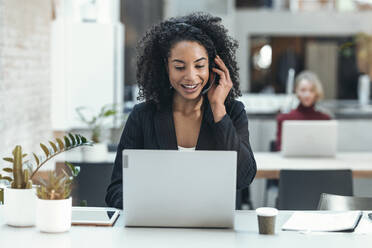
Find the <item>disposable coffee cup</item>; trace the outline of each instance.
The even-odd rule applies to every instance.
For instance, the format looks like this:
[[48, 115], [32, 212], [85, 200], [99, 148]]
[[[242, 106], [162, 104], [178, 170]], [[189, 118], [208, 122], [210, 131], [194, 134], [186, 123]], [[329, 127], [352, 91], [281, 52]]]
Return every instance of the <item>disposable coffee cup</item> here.
[[256, 210], [258, 221], [259, 234], [263, 234], [274, 235], [275, 233], [275, 225], [276, 217], [278, 214], [278, 210], [275, 208], [262, 207], [264, 208], [260, 208], [256, 209]]

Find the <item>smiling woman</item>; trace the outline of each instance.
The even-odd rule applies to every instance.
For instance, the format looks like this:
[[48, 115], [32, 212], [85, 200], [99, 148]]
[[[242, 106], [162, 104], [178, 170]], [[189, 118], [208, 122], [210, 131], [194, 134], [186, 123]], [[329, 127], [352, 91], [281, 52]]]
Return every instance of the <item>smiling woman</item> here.
[[256, 164], [249, 142], [248, 121], [244, 106], [241, 102], [234, 99], [241, 94], [239, 89], [238, 72], [235, 57], [237, 42], [227, 35], [227, 31], [221, 23], [221, 18], [204, 13], [195, 13], [185, 16], [166, 20], [150, 28], [139, 42], [137, 64], [137, 79], [139, 86], [139, 100], [146, 101], [135, 106], [128, 119], [119, 144], [112, 177], [112, 181], [107, 190], [106, 202], [111, 207], [123, 208], [122, 187], [122, 150], [127, 149], [206, 150], [234, 150], [238, 153], [237, 176], [237, 189], [244, 189], [251, 183], [256, 173]]

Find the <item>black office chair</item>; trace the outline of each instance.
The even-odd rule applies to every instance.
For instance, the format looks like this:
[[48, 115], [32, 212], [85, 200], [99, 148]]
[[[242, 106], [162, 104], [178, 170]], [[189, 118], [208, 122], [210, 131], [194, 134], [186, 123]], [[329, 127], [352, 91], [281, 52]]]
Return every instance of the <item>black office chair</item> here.
[[281, 170], [280, 173], [279, 187], [278, 208], [282, 210], [317, 210], [319, 199], [322, 193], [327, 193], [351, 196], [353, 195], [352, 178], [352, 174], [351, 170]]
[[80, 172], [74, 180], [73, 189], [72, 188], [73, 205], [76, 206], [103, 207], [107, 206], [105, 202], [106, 190], [111, 181], [111, 177], [113, 168], [113, 163], [72, 163], [76, 166], [80, 166]]
[[322, 193], [319, 201], [318, 210], [327, 210], [338, 211], [359, 210], [372, 210], [372, 198], [370, 197], [359, 197], [347, 196]]

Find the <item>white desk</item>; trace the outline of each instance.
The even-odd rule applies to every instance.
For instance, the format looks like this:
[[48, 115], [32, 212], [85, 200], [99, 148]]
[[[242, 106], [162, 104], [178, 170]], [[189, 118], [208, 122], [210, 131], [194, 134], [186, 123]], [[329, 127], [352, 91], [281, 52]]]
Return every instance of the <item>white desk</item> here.
[[323, 169], [351, 169], [355, 178], [372, 178], [372, 153], [363, 152], [357, 153], [338, 153], [334, 158], [306, 158], [284, 157], [278, 152], [274, 153], [264, 152], [256, 152], [254, 154], [257, 165], [257, 173], [256, 178], [279, 178], [279, 170], [284, 169], [320, 170]]
[[[256, 178], [279, 178], [279, 171], [282, 169], [307, 169], [311, 170], [320, 169], [352, 169], [354, 178], [372, 178], [372, 152], [368, 153], [369, 152], [346, 152], [338, 153], [336, 157], [324, 158], [306, 158], [284, 157], [278, 152], [255, 152], [254, 154], [257, 165], [257, 173]], [[64, 167], [64, 161], [75, 162], [83, 162], [81, 152], [78, 150], [73, 150], [57, 157], [57, 167]], [[108, 153], [108, 158], [104, 161], [97, 161], [97, 163], [101, 162], [108, 163], [113, 163], [115, 159], [116, 153]]]
[[[29, 228], [16, 228], [5, 225], [2, 217], [3, 209], [0, 205], [0, 247], [25, 248], [45, 248], [92, 248], [96, 247], [107, 248], [115, 247], [126, 248], [136, 247], [165, 248], [169, 247], [174, 248], [180, 247], [191, 248], [197, 247], [204, 248], [211, 247], [216, 248], [253, 247], [273, 247], [278, 248], [299, 247], [303, 248], [326, 247], [370, 247], [372, 243], [372, 229], [369, 234], [353, 233], [339, 233], [303, 234], [296, 232], [286, 232], [280, 231], [280, 228], [289, 217], [292, 212], [280, 211], [277, 221], [277, 234], [272, 236], [263, 235], [259, 235], [257, 229], [257, 221], [255, 212], [251, 211], [237, 211], [235, 223], [235, 229], [195, 229], [173, 228], [123, 228], [123, 217], [121, 216], [114, 227], [95, 227], [73, 226], [69, 232], [60, 234], [49, 234], [39, 232], [35, 227]], [[369, 220], [364, 216], [362, 220], [368, 225]]]

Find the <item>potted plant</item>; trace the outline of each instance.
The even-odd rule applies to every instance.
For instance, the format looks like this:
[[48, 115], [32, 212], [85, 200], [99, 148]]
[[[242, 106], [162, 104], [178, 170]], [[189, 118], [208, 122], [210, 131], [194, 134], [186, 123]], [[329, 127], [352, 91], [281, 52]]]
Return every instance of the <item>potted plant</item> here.
[[12, 153], [13, 157], [7, 157], [2, 159], [13, 164], [13, 168], [4, 168], [3, 170], [6, 172], [13, 173], [13, 180], [9, 177], [1, 177], [10, 181], [11, 181], [10, 187], [4, 187], [4, 202], [5, 220], [8, 225], [17, 226], [33, 226], [35, 222], [35, 206], [36, 199], [35, 194], [35, 190], [32, 186], [32, 182], [30, 177], [31, 173], [30, 168], [23, 168], [23, 158], [28, 154], [23, 154], [21, 146], [17, 145], [14, 149]]
[[117, 111], [110, 105], [106, 105], [101, 108], [98, 114], [94, 114], [92, 110], [86, 107], [80, 107], [76, 109], [79, 118], [82, 122], [86, 124], [91, 132], [91, 139], [94, 143], [94, 146], [89, 148], [85, 148], [82, 150], [83, 154], [83, 160], [89, 162], [102, 161], [106, 160], [108, 152], [108, 148], [107, 144], [103, 142], [102, 137], [102, 133], [105, 122], [108, 118], [117, 114]]
[[69, 176], [63, 169], [61, 174], [57, 175], [56, 171], [51, 171], [47, 181], [40, 179], [41, 185], [38, 186], [37, 191], [36, 223], [36, 226], [40, 231], [52, 233], [65, 232], [69, 230], [71, 226], [72, 205], [71, 192], [71, 187], [73, 179], [79, 172], [80, 170], [67, 163], [71, 167], [72, 176]]
[[61, 153], [81, 146], [92, 145], [92, 143], [82, 136], [78, 135], [68, 134], [68, 137], [64, 135], [64, 141], [58, 138], [56, 139], [56, 143], [49, 141], [50, 147], [47, 146], [41, 143], [40, 145], [46, 156], [37, 156], [34, 152], [33, 155], [36, 165], [36, 169], [34, 171], [32, 164], [28, 161], [22, 161], [27, 155], [22, 152], [22, 147], [18, 145], [15, 147], [12, 153], [13, 157], [2, 158], [6, 161], [12, 163], [13, 167], [7, 167], [2, 170], [8, 173], [12, 173], [13, 178], [0, 175], [1, 178], [10, 181], [10, 186], [4, 188], [4, 201], [5, 219], [7, 224], [13, 226], [33, 226], [35, 223], [36, 199], [36, 189], [32, 184], [32, 180], [40, 168], [53, 157]]

